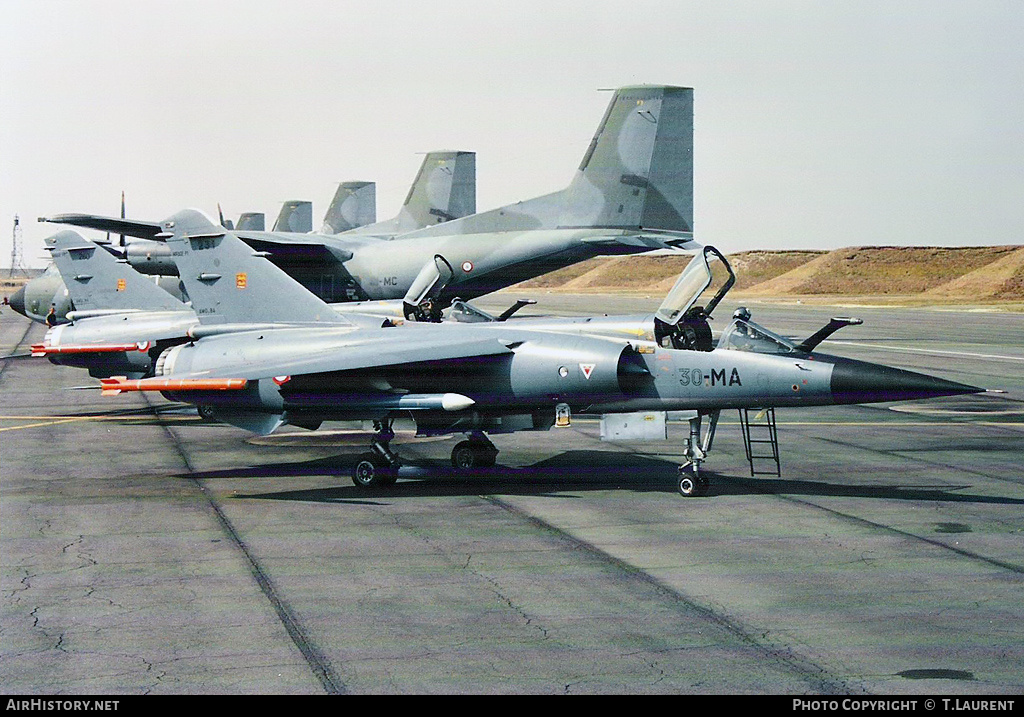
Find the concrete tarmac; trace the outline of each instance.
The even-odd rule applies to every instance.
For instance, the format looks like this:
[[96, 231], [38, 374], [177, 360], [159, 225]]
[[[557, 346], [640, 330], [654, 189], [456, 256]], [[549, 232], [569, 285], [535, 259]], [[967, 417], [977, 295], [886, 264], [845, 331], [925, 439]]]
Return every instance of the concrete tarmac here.
[[[349, 471], [369, 438], [345, 423], [257, 438], [233, 427], [201, 422], [192, 410], [141, 393], [102, 398], [85, 372], [34, 359], [6, 361], [0, 370], [0, 684], [8, 694], [272, 693], [405, 693], [1020, 694], [1024, 683], [1024, 315], [915, 309], [861, 309], [749, 304], [755, 319], [780, 333], [804, 338], [837, 313], [866, 319], [821, 347], [827, 352], [914, 369], [1007, 393], [896, 404], [778, 411], [783, 477], [750, 477], [735, 412], [724, 414], [707, 468], [712, 480], [708, 497], [684, 500], [674, 488], [686, 424], [672, 424], [667, 443], [601, 443], [597, 421], [574, 418], [571, 428], [493, 438], [500, 451], [496, 468], [457, 476], [447, 460], [455, 439], [418, 440], [401, 433], [396, 447], [408, 462], [395, 486], [369, 496], [353, 487]], [[653, 300], [547, 295], [537, 310], [578, 313], [650, 311]], [[0, 315], [0, 355], [25, 351], [45, 330], [5, 309]], [[723, 328], [734, 301], [713, 325]], [[503, 306], [508, 293], [482, 305]]]

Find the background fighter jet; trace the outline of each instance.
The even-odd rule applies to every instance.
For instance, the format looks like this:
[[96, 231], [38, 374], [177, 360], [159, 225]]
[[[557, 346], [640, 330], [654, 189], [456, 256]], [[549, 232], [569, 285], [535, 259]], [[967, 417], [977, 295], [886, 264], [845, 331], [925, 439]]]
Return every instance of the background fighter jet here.
[[[42, 343], [33, 346], [31, 356], [46, 356], [52, 363], [86, 368], [92, 377], [106, 377], [118, 374], [139, 378], [153, 375], [155, 362], [166, 348], [191, 340], [191, 330], [199, 324], [191, 305], [186, 305], [158, 286], [153, 277], [140, 274], [125, 262], [72, 230], [63, 230], [45, 240], [47, 250], [51, 252], [54, 267], [59, 271], [75, 309], [66, 315], [69, 322], [49, 329]], [[331, 306], [333, 310], [346, 312], [360, 325], [379, 327], [393, 311], [388, 308], [349, 303]]]
[[[473, 298], [594, 256], [693, 246], [693, 90], [667, 86], [634, 86], [617, 90], [568, 188], [497, 209], [441, 223], [456, 213], [428, 204], [444, 213], [415, 217], [422, 228], [412, 231], [401, 216], [390, 226], [373, 225], [331, 237], [308, 235], [298, 238], [239, 231], [238, 236], [258, 250], [268, 252], [273, 261], [326, 301], [401, 299], [415, 313], [428, 301], [436, 311], [457, 297]], [[118, 226], [118, 231], [149, 237], [165, 233], [158, 225], [142, 223], [135, 229], [84, 215], [61, 215], [50, 220], [100, 228]], [[434, 171], [429, 182], [417, 181], [416, 187], [426, 186], [428, 201], [443, 174]], [[451, 177], [449, 204], [461, 183], [458, 177]]]
[[44, 240], [76, 309], [66, 317], [71, 323], [55, 326], [48, 331], [42, 343], [32, 346], [32, 356], [46, 356], [52, 363], [86, 368], [93, 377], [105, 377], [118, 373], [136, 377], [151, 375], [154, 361], [164, 349], [187, 340], [187, 330], [197, 323], [195, 312], [155, 284], [154, 277], [141, 275], [125, 263], [72, 230], [64, 230]]
[[[372, 329], [355, 327], [268, 262], [252, 261], [252, 251], [237, 238], [195, 212], [184, 211], [165, 223], [173, 253], [201, 324], [189, 333], [197, 340], [168, 349], [160, 356], [156, 377], [138, 380], [118, 377], [103, 380], [104, 393], [157, 390], [170, 399], [215, 406], [217, 418], [265, 434], [286, 422], [314, 428], [324, 420], [374, 419], [380, 427], [371, 451], [361, 458], [352, 473], [356, 485], [370, 488], [395, 481], [400, 460], [388, 447], [396, 416], [412, 416], [420, 435], [463, 433], [470, 437], [453, 448], [452, 461], [458, 468], [493, 464], [497, 450], [484, 433], [546, 429], [576, 413], [611, 414], [676, 410], [692, 411], [691, 434], [678, 486], [683, 495], [703, 494], [708, 484], [698, 468], [706, 458], [721, 409], [824, 405], [912, 399], [977, 392], [982, 389], [880, 365], [812, 353], [824, 331], [797, 346], [742, 318], [737, 318], [714, 346], [698, 299], [712, 284], [711, 260], [725, 261], [715, 250], [702, 250], [658, 312], [652, 332], [662, 340], [623, 339], [592, 332], [584, 323], [544, 328], [529, 321], [417, 324]], [[708, 306], [718, 302], [732, 283], [727, 280]], [[710, 422], [702, 438], [702, 420]]]

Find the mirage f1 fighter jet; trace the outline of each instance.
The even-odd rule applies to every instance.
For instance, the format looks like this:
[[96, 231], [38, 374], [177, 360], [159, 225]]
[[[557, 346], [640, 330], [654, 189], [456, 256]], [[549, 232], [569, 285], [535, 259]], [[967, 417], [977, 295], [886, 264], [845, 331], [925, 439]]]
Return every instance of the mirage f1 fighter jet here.
[[[67, 312], [66, 321], [50, 328], [41, 343], [33, 345], [31, 354], [4, 358], [47, 357], [51, 363], [87, 369], [90, 375], [97, 378], [122, 375], [138, 378], [152, 376], [157, 359], [165, 349], [192, 340], [191, 331], [200, 324], [195, 311], [156, 283], [156, 277], [141, 274], [100, 246], [72, 230], [63, 230], [44, 240], [73, 309]], [[332, 305], [332, 309], [350, 316], [357, 324], [377, 328], [397, 317], [393, 306], [349, 302]], [[201, 415], [209, 415], [204, 406]]]
[[[708, 482], [701, 472], [721, 409], [792, 407], [904, 400], [979, 392], [979, 388], [886, 366], [816, 353], [816, 346], [828, 333], [848, 322], [831, 325], [804, 342], [794, 344], [740, 316], [713, 342], [706, 316], [732, 284], [732, 271], [719, 252], [707, 247], [697, 255], [649, 326], [637, 326], [630, 338], [622, 335], [622, 321], [548, 320], [417, 323], [366, 329], [339, 315], [230, 233], [195, 212], [184, 211], [167, 221], [168, 241], [199, 321], [191, 340], [162, 352], [153, 378], [113, 377], [102, 381], [103, 392], [158, 391], [171, 400], [214, 406], [217, 419], [265, 434], [286, 423], [315, 429], [324, 420], [373, 419], [380, 428], [370, 450], [356, 464], [352, 480], [367, 489], [394, 482], [401, 462], [389, 447], [394, 419], [411, 416], [420, 435], [467, 434], [451, 453], [455, 466], [493, 465], [497, 450], [485, 434], [546, 429], [576, 413], [619, 415], [645, 411], [691, 411], [689, 440], [677, 487], [684, 496], [704, 494]], [[706, 305], [696, 304], [712, 285], [713, 265], [728, 278]], [[709, 430], [702, 436], [701, 424], [706, 418]]]

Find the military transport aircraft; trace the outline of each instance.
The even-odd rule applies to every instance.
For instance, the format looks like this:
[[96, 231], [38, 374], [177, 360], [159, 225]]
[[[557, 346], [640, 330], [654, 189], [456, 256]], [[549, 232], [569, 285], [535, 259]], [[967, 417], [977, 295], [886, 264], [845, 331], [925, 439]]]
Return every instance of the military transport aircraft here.
[[[362, 181], [341, 183], [326, 212], [321, 232], [362, 234], [379, 239], [475, 212], [475, 152], [447, 151], [427, 152], [400, 212], [390, 220], [375, 223], [376, 209], [375, 183]], [[255, 245], [271, 243], [278, 261], [296, 278], [312, 291], [335, 302], [335, 276], [331, 268], [338, 258], [318, 242], [331, 240], [329, 236], [311, 234], [311, 203], [290, 200], [284, 203], [271, 232], [264, 232], [265, 216], [261, 213], [243, 213], [235, 225], [220, 214], [220, 225], [242, 233]], [[105, 244], [109, 251], [123, 257], [139, 272], [169, 277], [160, 281], [161, 286], [181, 299], [175, 268], [164, 243], [151, 240], [161, 230], [158, 223], [125, 219], [123, 196], [121, 218], [76, 214], [60, 215], [49, 220], [112, 232], [123, 232], [120, 247]], [[28, 282], [9, 298], [14, 310], [37, 322], [64, 323], [68, 312], [76, 308], [56, 268], [52, 264], [43, 275]], [[139, 239], [125, 245], [124, 234]]]
[[[312, 234], [299, 237], [241, 231], [236, 234], [326, 301], [404, 300], [411, 312], [425, 313], [424, 304], [435, 312], [457, 298], [470, 299], [597, 255], [647, 252], [656, 249], [693, 247], [693, 89], [657, 85], [625, 87], [617, 90], [568, 188], [482, 213], [454, 219], [452, 211], [435, 215], [428, 226], [414, 230], [401, 219], [384, 228], [373, 225], [334, 236]], [[168, 233], [159, 223], [127, 222], [86, 215], [60, 215], [47, 220], [161, 239]], [[453, 194], [460, 183], [456, 178], [451, 184]]]
[[[810, 406], [904, 400], [979, 392], [983, 389], [895, 368], [817, 353], [814, 349], [827, 334], [850, 321], [835, 322], [802, 343], [789, 342], [740, 315], [713, 344], [706, 317], [732, 284], [732, 271], [719, 252], [705, 247], [688, 267], [648, 327], [637, 327], [632, 337], [615, 336], [622, 326], [611, 319], [604, 328], [585, 320], [454, 321], [368, 328], [338, 314], [229, 232], [195, 211], [182, 211], [164, 223], [170, 248], [200, 324], [189, 331], [192, 340], [161, 352], [152, 378], [112, 377], [101, 381], [105, 395], [131, 391], [158, 391], [171, 400], [214, 406], [217, 419], [264, 434], [286, 423], [314, 429], [324, 420], [374, 419], [379, 429], [370, 449], [357, 463], [352, 476], [356, 485], [369, 489], [394, 482], [401, 461], [389, 447], [395, 417], [411, 416], [420, 435], [463, 433], [469, 436], [452, 450], [455, 467], [493, 464], [498, 451], [485, 434], [549, 428], [579, 412], [621, 416], [643, 411], [690, 411], [690, 436], [678, 484], [683, 496], [704, 494], [708, 483], [702, 471], [721, 409]], [[712, 285], [713, 263], [729, 277], [705, 306], [695, 303]]]

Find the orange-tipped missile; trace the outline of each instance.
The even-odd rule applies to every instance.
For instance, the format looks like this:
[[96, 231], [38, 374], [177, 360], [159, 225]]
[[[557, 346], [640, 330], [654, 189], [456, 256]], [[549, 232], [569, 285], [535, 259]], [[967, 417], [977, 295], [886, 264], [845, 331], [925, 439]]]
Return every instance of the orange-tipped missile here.
[[236, 378], [216, 379], [168, 379], [158, 378], [136, 379], [130, 380], [122, 376], [101, 379], [102, 395], [115, 395], [128, 391], [147, 391], [170, 392], [242, 390], [248, 385], [247, 379]]

